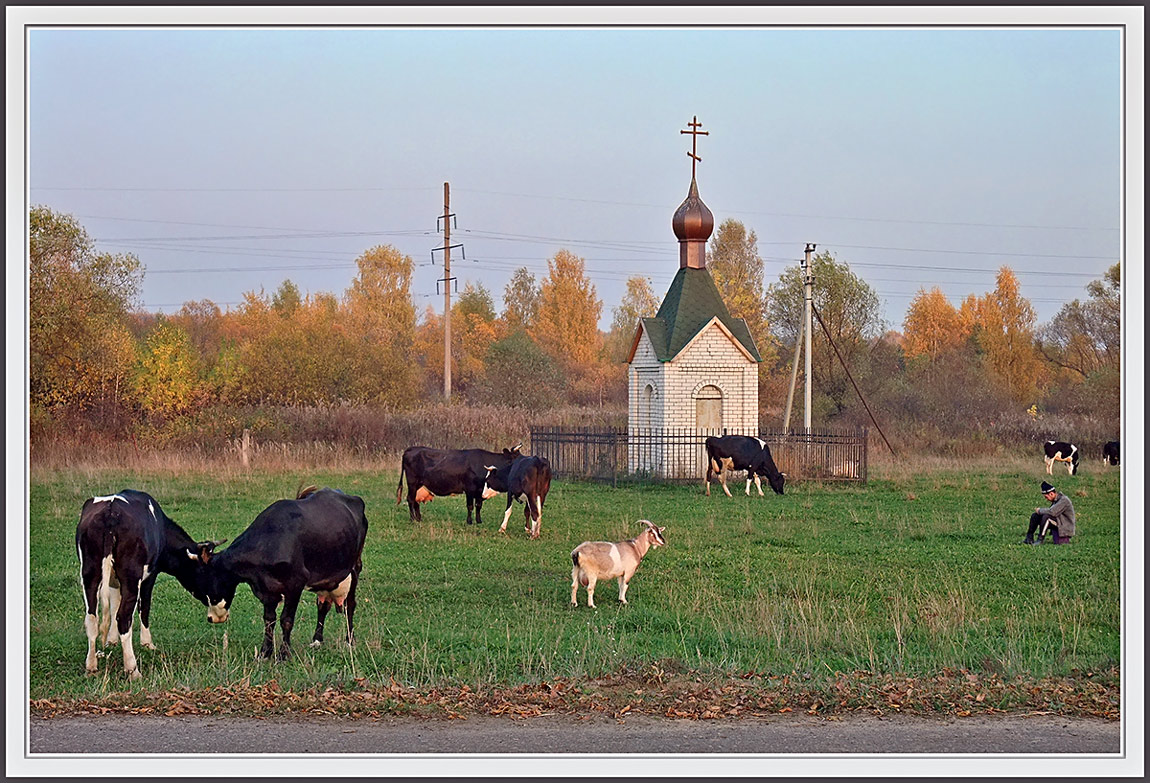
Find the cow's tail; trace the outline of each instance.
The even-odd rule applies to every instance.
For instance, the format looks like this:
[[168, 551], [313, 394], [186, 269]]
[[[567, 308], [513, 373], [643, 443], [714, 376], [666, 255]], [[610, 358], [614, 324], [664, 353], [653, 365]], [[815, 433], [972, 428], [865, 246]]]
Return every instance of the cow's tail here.
[[400, 471], [396, 497], [396, 505], [399, 506], [402, 502], [402, 496], [404, 480], [404, 471], [402, 463]]

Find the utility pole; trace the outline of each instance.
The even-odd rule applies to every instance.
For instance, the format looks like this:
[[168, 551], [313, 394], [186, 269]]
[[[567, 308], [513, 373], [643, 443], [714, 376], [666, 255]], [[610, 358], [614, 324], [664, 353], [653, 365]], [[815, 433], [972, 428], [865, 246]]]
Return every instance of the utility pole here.
[[812, 358], [812, 299], [813, 277], [811, 265], [811, 254], [817, 246], [812, 243], [806, 243], [803, 269], [804, 301], [805, 309], [804, 317], [805, 341], [805, 361], [804, 426], [808, 436], [811, 428], [812, 382], [811, 374]]
[[444, 287], [444, 398], [450, 401], [451, 393], [451, 286], [455, 279], [450, 273], [450, 250], [454, 247], [463, 247], [459, 244], [451, 245], [450, 240], [451, 225], [455, 217], [450, 210], [450, 194], [449, 183], [444, 182], [444, 211], [442, 216], [444, 236], [444, 247], [434, 249], [431, 254], [440, 249], [444, 251], [444, 275], [442, 279]]
[[796, 341], [794, 354], [792, 362], [792, 368], [791, 377], [783, 422], [784, 426], [784, 434], [789, 433], [789, 425], [797, 377], [798, 367], [798, 363], [803, 344], [803, 336], [805, 329], [805, 324], [800, 322], [796, 336]]

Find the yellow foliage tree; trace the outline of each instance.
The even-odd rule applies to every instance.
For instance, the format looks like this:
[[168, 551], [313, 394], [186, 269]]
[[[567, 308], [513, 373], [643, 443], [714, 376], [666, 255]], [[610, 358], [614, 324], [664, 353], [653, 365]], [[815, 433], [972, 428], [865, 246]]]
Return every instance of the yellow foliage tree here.
[[924, 356], [933, 361], [947, 350], [960, 344], [968, 338], [973, 324], [967, 324], [937, 286], [928, 291], [921, 289], [910, 304], [904, 323], [903, 340], [903, 350], [908, 358]]
[[1045, 368], [1036, 346], [1034, 326], [1036, 319], [1035, 311], [1029, 301], [1020, 295], [1017, 278], [1008, 267], [1004, 266], [998, 271], [995, 290], [982, 297], [976, 309], [979, 341], [985, 353], [988, 369], [1005, 384], [1014, 398], [1019, 401], [1031, 401], [1044, 377]]
[[560, 250], [548, 262], [549, 274], [541, 283], [538, 315], [530, 333], [533, 339], [562, 366], [569, 370], [587, 369], [593, 365], [599, 355], [602, 340], [598, 326], [603, 304], [597, 297], [595, 287], [584, 274], [584, 259], [566, 250]]
[[367, 250], [357, 259], [358, 273], [345, 297], [345, 307], [349, 332], [354, 347], [350, 358], [353, 366], [352, 393], [355, 399], [393, 404], [407, 404], [416, 399], [418, 392], [414, 387], [416, 371], [411, 359], [416, 323], [410, 289], [414, 261], [392, 246], [382, 245]]
[[184, 413], [193, 407], [200, 384], [198, 358], [187, 333], [182, 328], [162, 319], [147, 336], [138, 361], [135, 385], [138, 402], [146, 411], [170, 415]]

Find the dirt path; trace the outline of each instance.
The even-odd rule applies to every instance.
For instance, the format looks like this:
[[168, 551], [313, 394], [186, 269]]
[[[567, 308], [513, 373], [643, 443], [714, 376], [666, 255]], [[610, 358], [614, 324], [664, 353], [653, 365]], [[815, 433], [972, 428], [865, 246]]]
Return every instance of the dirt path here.
[[206, 716], [157, 717], [124, 715], [34, 718], [29, 725], [31, 754], [313, 754], [317, 753], [378, 754], [996, 754], [1119, 754], [1121, 750], [1121, 723], [1099, 719], [1071, 719], [1054, 716], [943, 718], [847, 716], [839, 720], [789, 715], [763, 719], [717, 720], [671, 720], [639, 716], [618, 720], [606, 718], [582, 720], [569, 716], [547, 716], [523, 720], [478, 716], [463, 720], [425, 720], [402, 718], [380, 720], [253, 718]]

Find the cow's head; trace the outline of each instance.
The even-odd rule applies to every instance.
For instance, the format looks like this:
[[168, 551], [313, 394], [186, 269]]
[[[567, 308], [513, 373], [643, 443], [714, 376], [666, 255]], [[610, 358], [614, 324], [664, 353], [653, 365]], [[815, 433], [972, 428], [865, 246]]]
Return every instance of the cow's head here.
[[522, 444], [521, 442], [510, 449], [503, 449], [503, 456], [510, 461], [513, 461], [522, 455]]
[[[485, 466], [486, 474], [481, 496], [485, 500], [489, 499], [500, 493], [497, 490], [491, 487], [490, 481], [497, 468], [494, 466]], [[510, 450], [504, 450], [506, 454]]]
[[774, 492], [780, 495], [784, 495], [784, 486], [786, 478], [786, 474], [775, 470], [773, 475], [767, 474], [766, 477], [770, 486]]
[[208, 606], [208, 621], [213, 624], [226, 622], [229, 617], [229, 608], [234, 598], [238, 581], [230, 572], [212, 562], [212, 550], [227, 540], [198, 543], [195, 549], [189, 548], [187, 551], [190, 558], [200, 563], [196, 576], [196, 597]]

